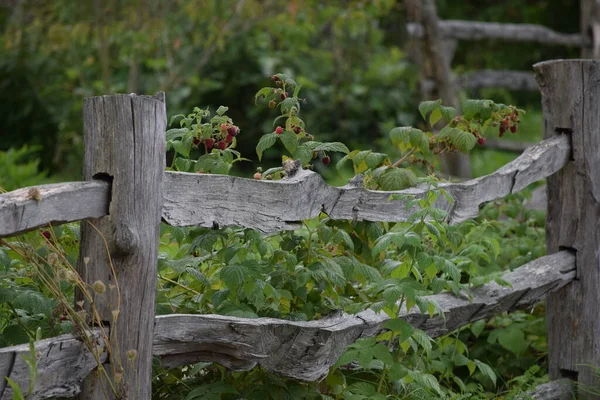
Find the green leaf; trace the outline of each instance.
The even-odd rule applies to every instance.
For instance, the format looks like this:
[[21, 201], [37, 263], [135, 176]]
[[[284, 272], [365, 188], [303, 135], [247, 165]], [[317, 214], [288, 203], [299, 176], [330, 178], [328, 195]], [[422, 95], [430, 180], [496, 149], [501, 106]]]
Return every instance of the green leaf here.
[[439, 109], [442, 117], [448, 124], [457, 114], [457, 110], [453, 107], [448, 107], [442, 106]]
[[294, 158], [301, 161], [302, 165], [308, 164], [311, 161], [313, 153], [305, 144], [301, 144], [297, 149], [293, 155]]
[[506, 349], [512, 352], [516, 355], [522, 354], [528, 347], [530, 343], [526, 340], [523, 331], [520, 329], [511, 327], [505, 328], [507, 329], [502, 329], [498, 335], [498, 342]]
[[406, 144], [410, 142], [410, 131], [416, 128], [408, 127], [397, 127], [392, 129], [389, 133], [389, 135], [393, 145], [397, 146], [402, 144]]
[[429, 153], [429, 139], [425, 133], [418, 129], [413, 129], [409, 132], [410, 144], [414, 147], [420, 149], [422, 153], [427, 154]]
[[392, 355], [390, 351], [386, 346], [381, 343], [377, 343], [373, 348], [373, 354], [375, 358], [383, 362], [387, 365], [392, 365], [393, 363], [393, 359]]
[[404, 320], [399, 318], [395, 318], [389, 320], [384, 323], [384, 327], [388, 329], [392, 330], [398, 333], [398, 342], [403, 342], [410, 337], [414, 330], [413, 326]]
[[269, 95], [273, 93], [273, 88], [269, 87], [265, 87], [261, 89], [255, 94], [255, 103], [257, 103], [260, 97], [266, 98]]
[[315, 151], [338, 152], [341, 152], [346, 154], [350, 153], [349, 149], [343, 143], [339, 142], [326, 142], [320, 144], [315, 148], [312, 150]]
[[278, 135], [274, 133], [270, 133], [262, 136], [257, 145], [256, 150], [258, 155], [260, 161], [265, 150], [271, 147], [275, 144]]
[[409, 187], [413, 187], [416, 183], [417, 179], [413, 171], [408, 169], [400, 168], [390, 168], [378, 179], [378, 183], [382, 190], [387, 191], [401, 190]]
[[427, 115], [435, 110], [440, 108], [442, 101], [443, 100], [438, 100], [434, 101], [425, 101], [420, 103], [418, 108], [420, 112], [423, 119], [427, 121]]
[[247, 273], [248, 273], [247, 268], [241, 265], [229, 265], [224, 267], [220, 271], [220, 277], [227, 286], [233, 290], [238, 288], [244, 281]]
[[432, 348], [432, 344], [431, 344], [433, 340], [424, 332], [418, 329], [415, 329], [412, 334], [412, 337], [426, 352], [427, 353], [431, 352]]
[[282, 134], [278, 135], [279, 138], [285, 147], [292, 156], [295, 152], [298, 147], [299, 142], [297, 136], [292, 132], [286, 130]]
[[230, 108], [223, 106], [219, 106], [217, 110], [216, 109], [216, 114], [218, 114], [220, 116], [224, 115], [228, 110]]
[[486, 323], [484, 319], [477, 321], [472, 324], [471, 325], [471, 331], [474, 335], [475, 337], [479, 337], [479, 336], [483, 331], [485, 327]]
[[6, 380], [10, 386], [13, 391], [13, 400], [25, 400], [25, 398], [21, 389], [17, 383], [9, 377], [5, 377]]
[[477, 142], [476, 138], [473, 134], [469, 133], [457, 128], [445, 127], [439, 132], [438, 137], [439, 138], [449, 137], [452, 144], [455, 147], [460, 151], [466, 153], [474, 147]]
[[483, 374], [485, 376], [487, 376], [493, 383], [495, 387], [496, 384], [496, 375], [492, 369], [489, 365], [478, 360], [474, 360], [477, 367]]
[[462, 109], [463, 115], [465, 119], [479, 119], [486, 120], [491, 117], [493, 112], [499, 109], [499, 108], [493, 101], [489, 100], [483, 100], [469, 99], [462, 103]]

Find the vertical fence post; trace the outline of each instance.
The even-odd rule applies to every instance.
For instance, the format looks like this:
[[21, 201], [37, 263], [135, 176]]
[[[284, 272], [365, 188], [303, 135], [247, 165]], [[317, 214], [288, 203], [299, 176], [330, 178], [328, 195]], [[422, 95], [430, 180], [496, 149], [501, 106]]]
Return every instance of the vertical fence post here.
[[572, 143], [572, 162], [547, 179], [548, 210], [546, 231], [548, 254], [554, 253], [560, 249], [572, 249], [576, 254], [577, 276], [575, 281], [548, 296], [547, 313], [550, 375], [553, 379], [564, 377], [578, 380], [580, 399], [599, 397], [583, 393], [586, 387], [600, 390], [599, 377], [591, 367], [600, 367], [600, 62], [588, 60], [559, 60], [535, 64], [536, 76], [541, 90], [546, 138], [559, 134], [570, 134]]
[[[165, 167], [165, 149], [166, 109], [163, 92], [154, 96], [118, 95], [87, 98], [84, 102], [84, 180], [105, 179], [113, 182], [108, 216], [82, 223], [80, 253], [78, 271], [86, 283], [102, 282], [106, 288], [105, 293], [95, 295], [94, 306], [100, 317], [110, 329], [110, 341], [111, 363], [105, 367], [119, 391], [118, 395], [110, 394], [109, 383], [93, 372], [86, 380], [80, 397], [92, 400], [110, 398], [151, 399], [152, 357], [152, 346], [155, 310], [155, 297], [157, 274], [157, 257], [162, 201], [162, 184]], [[91, 306], [86, 303], [85, 308], [90, 312]]]

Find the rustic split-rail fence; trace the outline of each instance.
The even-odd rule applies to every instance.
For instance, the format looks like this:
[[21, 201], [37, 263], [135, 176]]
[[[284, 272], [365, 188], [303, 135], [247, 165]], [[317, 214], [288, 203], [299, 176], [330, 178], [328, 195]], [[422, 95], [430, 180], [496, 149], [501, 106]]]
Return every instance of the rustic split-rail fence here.
[[[117, 343], [126, 381], [126, 398], [151, 399], [152, 359], [158, 356], [166, 367], [202, 361], [216, 362], [234, 370], [247, 370], [258, 364], [283, 376], [306, 381], [321, 380], [347, 347], [360, 338], [380, 333], [388, 315], [367, 310], [355, 315], [337, 315], [319, 321], [297, 322], [268, 318], [249, 319], [215, 315], [154, 315], [160, 220], [175, 226], [242, 226], [265, 232], [296, 229], [301, 221], [325, 213], [334, 219], [381, 221], [404, 221], [410, 214], [403, 201], [389, 200], [391, 192], [424, 196], [428, 189], [414, 188], [398, 192], [369, 191], [355, 185], [329, 187], [319, 175], [289, 163], [288, 177], [280, 181], [261, 181], [229, 176], [165, 172], [166, 110], [164, 95], [140, 96], [131, 94], [87, 98], [84, 102], [84, 181], [37, 186], [32, 199], [32, 188], [24, 188], [0, 195], [0, 237], [11, 236], [47, 225], [82, 220], [80, 252], [78, 270], [83, 280], [90, 284], [98, 280], [120, 285], [120, 299], [107, 290], [105, 302], [95, 304], [109, 330], [114, 317], [119, 330], [109, 332], [109, 341]], [[444, 293], [429, 296], [443, 309], [443, 317], [402, 310], [398, 316], [435, 338], [474, 321], [547, 300], [550, 382], [529, 394], [538, 399], [567, 399], [578, 386], [598, 386], [598, 378], [590, 367], [600, 365], [600, 168], [600, 62], [580, 60], [542, 62], [534, 66], [543, 101], [545, 140], [526, 150], [520, 157], [489, 175], [461, 183], [443, 183], [454, 199], [453, 204], [441, 197], [436, 205], [448, 211], [448, 223], [456, 223], [477, 216], [480, 205], [526, 188], [531, 182], [548, 179], [547, 254], [503, 276], [512, 286], [506, 287], [491, 283], [476, 288], [470, 298]], [[86, 399], [105, 399], [98, 376], [92, 372], [109, 359], [107, 352], [111, 348], [97, 328], [85, 333], [94, 344], [94, 356], [79, 336], [65, 335], [35, 342], [38, 372], [31, 398], [78, 395]], [[27, 389], [30, 375], [24, 357], [30, 354], [28, 344], [0, 349], [0, 373]], [[0, 400], [12, 398], [12, 391], [4, 379], [0, 380]], [[111, 308], [120, 300], [120, 314], [111, 316]], [[135, 360], [127, 359], [126, 350], [136, 349]], [[580, 392], [580, 398], [593, 398]]]
[[[596, 0], [581, 0], [577, 1], [580, 11], [579, 33], [561, 33], [542, 25], [515, 23], [501, 23], [463, 20], [439, 20], [435, 0], [403, 0], [407, 16], [406, 34], [413, 44], [409, 48], [409, 56], [419, 68], [421, 96], [422, 100], [427, 100], [441, 98], [446, 105], [458, 107], [458, 90], [476, 93], [485, 88], [503, 88], [513, 91], [538, 91], [533, 72], [527, 71], [518, 71], [506, 69], [488, 69], [471, 71], [457, 76], [452, 73], [452, 62], [458, 41], [491, 41], [519, 43], [535, 43], [541, 46], [557, 46], [580, 49], [581, 58], [600, 59], [600, 3]], [[485, 148], [517, 153], [521, 153], [533, 143], [491, 139], [486, 142]], [[450, 158], [449, 171], [451, 175], [466, 178], [472, 176], [467, 156]]]

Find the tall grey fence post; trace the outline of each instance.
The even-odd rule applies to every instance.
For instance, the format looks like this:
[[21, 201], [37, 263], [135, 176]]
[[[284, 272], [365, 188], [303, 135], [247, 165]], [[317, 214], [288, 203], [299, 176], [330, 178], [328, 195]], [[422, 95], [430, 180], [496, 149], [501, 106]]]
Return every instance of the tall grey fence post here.
[[[105, 285], [106, 291], [95, 296], [93, 307], [97, 310], [101, 320], [110, 328], [109, 349], [112, 363], [103, 367], [109, 372], [113, 386], [119, 388], [117, 394], [111, 394], [107, 380], [93, 373], [85, 380], [80, 398], [92, 400], [110, 398], [151, 399], [152, 349], [155, 312], [155, 297], [157, 278], [157, 258], [163, 193], [162, 188], [165, 168], [166, 124], [166, 108], [163, 92], [155, 96], [117, 95], [87, 98], [84, 102], [84, 131], [85, 137], [84, 180], [101, 179], [112, 181], [112, 189], [108, 216], [83, 222], [81, 228], [81, 242], [78, 270], [85, 282], [91, 285], [99, 281]], [[92, 308], [90, 304], [84, 304], [88, 313]]]
[[594, 389], [600, 394], [599, 372], [594, 372], [593, 367], [600, 367], [600, 62], [589, 60], [558, 60], [539, 63], [535, 65], [538, 83], [541, 89], [546, 138], [559, 134], [570, 134], [572, 143], [572, 161], [557, 173], [548, 178], [547, 191], [548, 196], [547, 235], [547, 249], [549, 254], [565, 249], [571, 249], [576, 255], [577, 278], [561, 289], [549, 295], [547, 305], [549, 359], [550, 375], [553, 380], [564, 376], [578, 381], [579, 398], [584, 399], [600, 398], [600, 395], [586, 394], [585, 390]]

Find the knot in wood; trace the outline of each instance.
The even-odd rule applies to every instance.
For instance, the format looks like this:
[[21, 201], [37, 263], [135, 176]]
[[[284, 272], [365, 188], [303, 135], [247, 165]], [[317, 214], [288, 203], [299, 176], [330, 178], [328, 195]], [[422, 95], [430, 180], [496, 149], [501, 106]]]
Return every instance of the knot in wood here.
[[298, 160], [286, 160], [283, 164], [283, 168], [289, 178], [293, 177], [298, 171], [302, 170], [301, 162]]
[[128, 255], [134, 252], [137, 247], [139, 243], [139, 238], [137, 233], [132, 228], [127, 225], [122, 223], [119, 223], [115, 225], [113, 233], [113, 255], [117, 256], [121, 256]]

